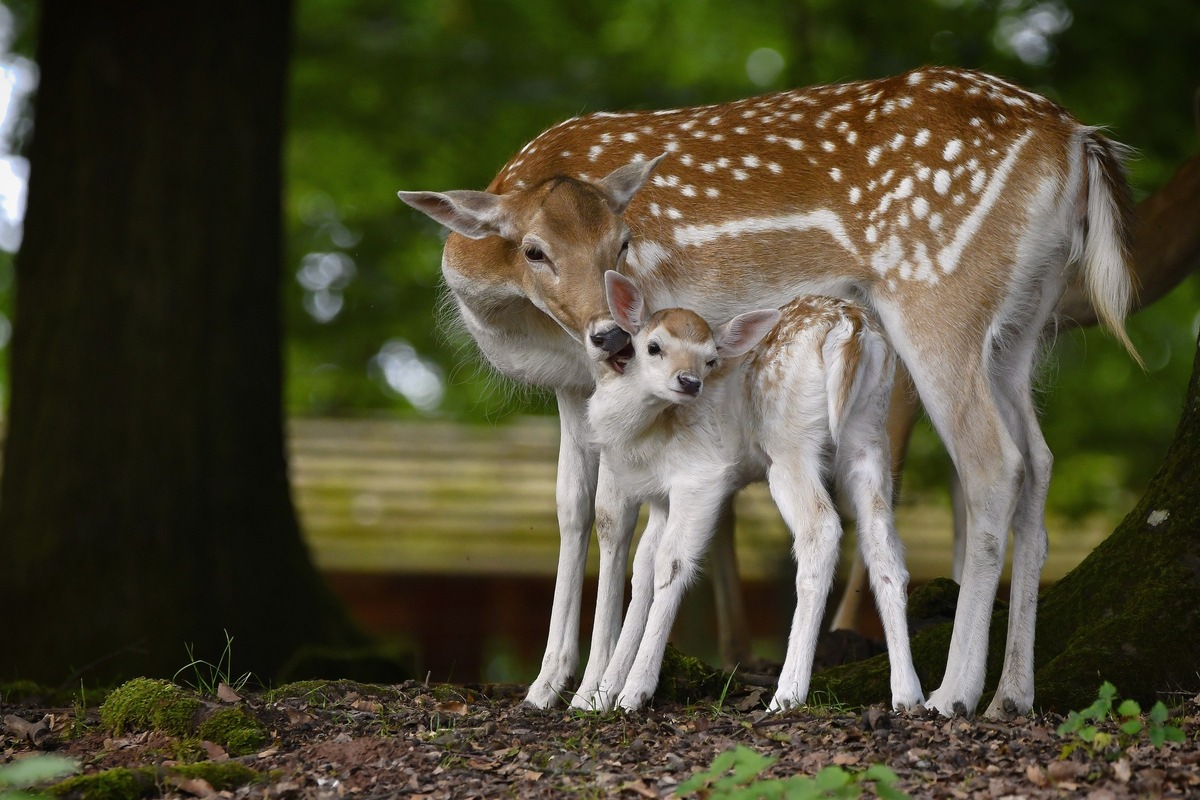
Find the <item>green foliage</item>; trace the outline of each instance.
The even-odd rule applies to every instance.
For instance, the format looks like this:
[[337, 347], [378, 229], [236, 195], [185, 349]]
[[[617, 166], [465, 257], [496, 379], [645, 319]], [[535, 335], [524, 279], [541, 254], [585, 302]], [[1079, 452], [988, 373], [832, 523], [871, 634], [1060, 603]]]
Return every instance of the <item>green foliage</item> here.
[[114, 690], [106, 699], [100, 710], [100, 718], [103, 725], [119, 736], [127, 730], [160, 730], [172, 735], [181, 736], [187, 735], [194, 727], [194, 718], [200, 706], [199, 700], [193, 695], [168, 681], [148, 678], [135, 678]]
[[52, 754], [39, 754], [0, 766], [0, 800], [23, 800], [40, 796], [24, 790], [62, 777], [79, 770], [76, 760]]
[[[1105, 681], [1100, 687], [1096, 700], [1083, 711], [1071, 711], [1067, 718], [1057, 729], [1057, 735], [1069, 741], [1063, 746], [1062, 757], [1068, 757], [1075, 749], [1083, 748], [1093, 757], [1101, 756], [1116, 758], [1144, 735], [1154, 748], [1161, 748], [1166, 741], [1182, 742], [1185, 738], [1181, 729], [1168, 724], [1168, 711], [1162, 701], [1157, 701], [1144, 721], [1140, 703], [1132, 699], [1123, 700], [1114, 710], [1113, 705], [1118, 692], [1112, 683]], [[1116, 733], [1105, 729], [1108, 722], [1115, 723]]]
[[270, 741], [269, 733], [259, 721], [237, 706], [218, 710], [198, 727], [198, 733], [201, 738], [223, 746], [231, 756], [241, 756], [256, 752]]
[[219, 792], [228, 792], [259, 781], [261, 777], [259, 773], [241, 764], [234, 762], [217, 763], [206, 762], [197, 764], [169, 767], [157, 770], [153, 767], [119, 768], [108, 769], [94, 774], [76, 776], [55, 785], [51, 790], [54, 795], [75, 800], [137, 800], [137, 798], [161, 795], [159, 786], [162, 779], [177, 776], [183, 778], [200, 778], [205, 780]]
[[760, 776], [778, 759], [762, 755], [742, 744], [717, 756], [708, 770], [697, 773], [678, 786], [677, 795], [683, 797], [694, 794], [713, 800], [756, 800], [760, 798], [786, 798], [790, 800], [803, 800], [809, 798], [860, 798], [865, 784], [871, 784], [876, 796], [890, 800], [909, 796], [895, 787], [898, 779], [895, 773], [885, 765], [875, 764], [860, 772], [852, 772], [835, 765], [825, 767], [812, 777], [795, 776], [779, 779], [768, 779]]
[[188, 685], [196, 691], [201, 693], [215, 696], [220, 684], [224, 683], [236, 691], [241, 691], [249, 682], [253, 676], [250, 672], [234, 677], [232, 666], [232, 644], [233, 638], [228, 631], [224, 631], [226, 642], [223, 652], [216, 663], [195, 658], [191, 644], [185, 644], [189, 662], [175, 672], [172, 680], [177, 680], [180, 674], [191, 669], [192, 681]]

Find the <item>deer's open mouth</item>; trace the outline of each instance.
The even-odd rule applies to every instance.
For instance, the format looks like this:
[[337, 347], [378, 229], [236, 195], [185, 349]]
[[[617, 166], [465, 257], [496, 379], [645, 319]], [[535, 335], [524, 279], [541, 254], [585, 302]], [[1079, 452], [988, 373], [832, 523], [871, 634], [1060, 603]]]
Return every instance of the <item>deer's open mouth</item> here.
[[605, 362], [618, 374], [623, 374], [628, 363], [632, 358], [634, 354], [632, 343], [630, 343], [608, 358]]

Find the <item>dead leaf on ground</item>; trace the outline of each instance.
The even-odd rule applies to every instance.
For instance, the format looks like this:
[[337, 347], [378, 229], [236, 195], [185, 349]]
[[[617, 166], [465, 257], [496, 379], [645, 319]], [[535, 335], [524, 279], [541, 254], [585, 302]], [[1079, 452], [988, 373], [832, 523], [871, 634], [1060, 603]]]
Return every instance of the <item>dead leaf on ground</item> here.
[[219, 683], [216, 694], [218, 700], [225, 703], [238, 703], [242, 701], [242, 697], [230, 686], [223, 681]]
[[446, 701], [437, 704], [436, 709], [439, 712], [457, 715], [464, 715], [468, 713], [469, 709], [468, 705], [460, 701]]

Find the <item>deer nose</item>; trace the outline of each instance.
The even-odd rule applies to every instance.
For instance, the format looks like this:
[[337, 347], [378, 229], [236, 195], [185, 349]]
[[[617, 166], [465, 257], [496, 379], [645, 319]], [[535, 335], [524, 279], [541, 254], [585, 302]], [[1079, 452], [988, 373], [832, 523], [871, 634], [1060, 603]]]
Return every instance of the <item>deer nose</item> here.
[[611, 355], [615, 355], [627, 346], [631, 340], [629, 334], [621, 328], [615, 326], [607, 330], [591, 334], [589, 338], [592, 344]]
[[683, 372], [677, 375], [677, 382], [682, 392], [689, 395], [695, 396], [699, 394], [702, 386], [702, 381], [696, 376], [690, 373]]

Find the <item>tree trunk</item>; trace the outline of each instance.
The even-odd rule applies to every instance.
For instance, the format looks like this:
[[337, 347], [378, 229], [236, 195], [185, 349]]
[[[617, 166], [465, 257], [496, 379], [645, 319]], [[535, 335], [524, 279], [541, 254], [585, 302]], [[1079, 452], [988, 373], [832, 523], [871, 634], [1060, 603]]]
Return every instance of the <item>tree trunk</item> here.
[[24, 243], [17, 259], [15, 327], [11, 348], [12, 390], [0, 494], [0, 549], [6, 560], [0, 597], [5, 619], [0, 674], [43, 681], [105, 682], [135, 674], [170, 675], [187, 662], [186, 643], [201, 657], [216, 662], [231, 634], [233, 666], [268, 679], [301, 646], [359, 641], [345, 614], [319, 579], [300, 537], [289, 489], [281, 406], [281, 153], [291, 10], [286, 0], [245, 3], [71, 3], [48, 0], [41, 6], [38, 60], [40, 68]]

